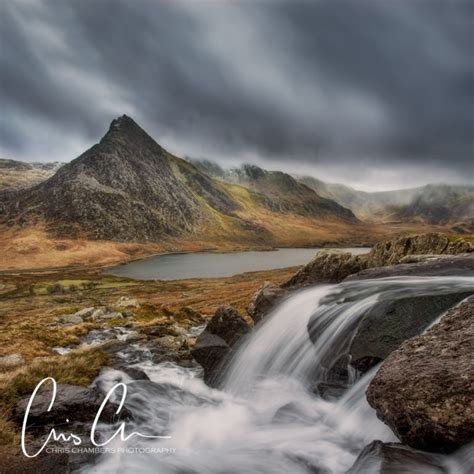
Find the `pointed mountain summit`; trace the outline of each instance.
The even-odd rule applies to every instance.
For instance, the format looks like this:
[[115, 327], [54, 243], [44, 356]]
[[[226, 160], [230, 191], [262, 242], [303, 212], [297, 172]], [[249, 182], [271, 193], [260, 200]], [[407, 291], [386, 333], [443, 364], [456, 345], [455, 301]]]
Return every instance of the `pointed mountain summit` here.
[[214, 187], [211, 179], [196, 170], [189, 170], [197, 174], [195, 182], [190, 183], [190, 176], [184, 172], [189, 168], [187, 163], [169, 154], [148, 135], [133, 119], [125, 115], [112, 121], [108, 131], [99, 142], [73, 161], [63, 167], [51, 178], [35, 187], [12, 196], [15, 204], [8, 214], [8, 218], [18, 221], [35, 219], [47, 221], [50, 232], [57, 236], [85, 236], [96, 239], [128, 241], [154, 241], [165, 235], [175, 235], [194, 232], [204, 217], [202, 199], [220, 212], [231, 212], [236, 206], [225, 192]]
[[322, 198], [312, 190], [285, 174], [248, 167], [245, 171], [245, 186], [229, 183], [213, 178], [190, 162], [174, 156], [164, 149], [131, 118], [124, 115], [112, 121], [107, 132], [100, 141], [74, 160], [60, 168], [51, 178], [31, 188], [0, 193], [0, 222], [9, 226], [45, 224], [48, 232], [53, 238], [81, 238], [119, 241], [158, 242], [168, 238], [185, 242], [200, 242], [276, 245], [280, 242], [292, 242], [301, 235], [301, 229], [308, 228], [306, 236], [321, 231], [321, 224], [327, 222], [339, 226], [337, 231], [343, 233], [339, 224], [351, 225], [357, 222], [352, 212], [330, 200]]

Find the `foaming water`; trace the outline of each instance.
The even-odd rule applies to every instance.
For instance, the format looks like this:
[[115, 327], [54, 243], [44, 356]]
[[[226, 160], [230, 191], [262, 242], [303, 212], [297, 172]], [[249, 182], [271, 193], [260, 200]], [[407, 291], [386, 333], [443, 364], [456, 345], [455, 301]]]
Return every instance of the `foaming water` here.
[[[118, 452], [102, 455], [96, 465], [85, 468], [85, 472], [116, 473], [158, 473], [162, 474], [203, 473], [275, 474], [324, 472], [338, 474], [347, 472], [362, 449], [373, 440], [397, 441], [390, 430], [378, 420], [366, 401], [365, 391], [377, 368], [362, 377], [348, 370], [347, 351], [360, 318], [381, 298], [422, 294], [437, 294], [474, 286], [474, 278], [438, 278], [398, 278], [320, 286], [300, 292], [285, 301], [255, 329], [251, 336], [238, 350], [218, 389], [211, 389], [204, 384], [197, 369], [186, 369], [170, 363], [154, 364], [150, 361], [136, 365], [148, 374], [151, 381], [134, 381], [116, 371], [106, 372], [95, 382], [105, 390], [118, 381], [127, 382], [128, 392], [126, 407], [134, 416], [128, 430], [151, 435], [168, 435], [170, 439], [150, 439], [132, 438], [125, 442], [116, 441], [108, 447], [138, 449], [141, 453]], [[349, 387], [340, 398], [325, 400], [313, 392], [314, 383], [327, 381], [327, 374], [335, 367], [348, 373], [345, 382]], [[464, 462], [463, 458], [450, 458], [450, 467], [452, 474]], [[113, 427], [103, 426], [104, 435], [113, 431]], [[310, 319], [311, 339], [308, 330]]]

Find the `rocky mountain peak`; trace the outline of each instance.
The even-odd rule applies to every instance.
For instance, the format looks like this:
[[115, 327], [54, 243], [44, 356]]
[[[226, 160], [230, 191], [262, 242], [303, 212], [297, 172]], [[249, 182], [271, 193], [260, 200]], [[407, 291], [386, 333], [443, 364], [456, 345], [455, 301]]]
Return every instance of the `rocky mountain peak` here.
[[127, 143], [135, 147], [143, 145], [151, 145], [158, 150], [162, 150], [161, 148], [144, 129], [139, 126], [132, 118], [124, 114], [121, 116], [114, 119], [111, 123], [107, 132], [103, 137], [100, 142], [101, 145], [110, 143], [123, 145]]

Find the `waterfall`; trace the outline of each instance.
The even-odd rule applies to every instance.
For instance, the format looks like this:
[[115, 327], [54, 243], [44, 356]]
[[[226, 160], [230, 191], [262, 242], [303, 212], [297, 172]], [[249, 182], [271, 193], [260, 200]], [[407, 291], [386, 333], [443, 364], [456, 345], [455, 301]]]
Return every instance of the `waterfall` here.
[[[436, 294], [462, 288], [473, 289], [474, 279], [449, 277], [425, 278], [400, 277], [320, 286], [301, 291], [280, 304], [253, 332], [239, 348], [224, 376], [218, 389], [211, 389], [203, 383], [195, 369], [186, 369], [170, 363], [154, 365], [150, 362], [137, 365], [148, 374], [153, 382], [125, 380], [129, 391], [126, 407], [135, 417], [128, 430], [154, 435], [167, 434], [171, 439], [154, 439], [132, 438], [125, 442], [117, 441], [108, 446], [113, 452], [102, 455], [97, 464], [85, 467], [85, 472], [144, 473], [176, 474], [185, 473], [267, 474], [346, 473], [364, 446], [374, 440], [397, 441], [390, 430], [377, 418], [365, 399], [365, 391], [377, 369], [373, 369], [362, 377], [349, 369], [348, 349], [358, 323], [367, 311], [380, 300], [388, 297]], [[346, 372], [345, 391], [339, 398], [323, 399], [314, 392], [314, 384], [328, 381], [328, 374], [335, 367]], [[109, 386], [113, 377], [103, 374], [97, 382]], [[142, 450], [139, 454], [122, 453], [123, 448]], [[105, 426], [101, 428], [105, 434], [114, 428]], [[311, 319], [311, 339], [307, 329]]]

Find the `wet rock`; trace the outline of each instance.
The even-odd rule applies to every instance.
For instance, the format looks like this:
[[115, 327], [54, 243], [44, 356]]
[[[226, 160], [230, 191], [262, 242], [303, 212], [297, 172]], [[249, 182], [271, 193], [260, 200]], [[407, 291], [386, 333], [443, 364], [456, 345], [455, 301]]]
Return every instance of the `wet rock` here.
[[81, 324], [84, 322], [82, 317], [78, 316], [75, 314], [69, 314], [67, 315], [63, 315], [58, 318], [58, 323], [62, 325], [70, 325]]
[[368, 387], [367, 394], [368, 402], [376, 411], [379, 418], [393, 430], [402, 442], [414, 448], [437, 452], [451, 452], [471, 441], [474, 437], [474, 394], [472, 352], [474, 345], [474, 296], [453, 308], [436, 324], [424, 334], [406, 341], [400, 348], [389, 355]]
[[338, 283], [351, 274], [356, 273], [367, 268], [367, 257], [364, 255], [354, 255], [348, 252], [328, 251], [321, 251], [306, 265], [281, 286], [284, 288], [299, 288], [321, 283]]
[[241, 338], [250, 332], [250, 327], [237, 310], [231, 306], [221, 306], [216, 312], [207, 325], [205, 330], [200, 334], [191, 350], [191, 354], [194, 358], [204, 369], [204, 379], [208, 384], [212, 384], [217, 380], [219, 373], [225, 365], [226, 361], [232, 356], [232, 347], [236, 345]]
[[151, 380], [148, 376], [144, 371], [139, 369], [135, 367], [131, 367], [123, 366], [118, 369], [124, 372], [133, 379], [136, 380]]
[[233, 346], [241, 337], [250, 332], [250, 328], [247, 322], [242, 317], [238, 311], [230, 305], [222, 306], [217, 309], [214, 315], [207, 325], [206, 330], [211, 333], [218, 336], [224, 340], [229, 346]]
[[191, 354], [196, 361], [204, 368], [204, 379], [207, 384], [214, 385], [221, 368], [224, 366], [225, 362], [230, 356], [232, 350], [230, 346], [220, 337], [205, 330], [198, 338], [195, 345], [191, 350]]
[[360, 371], [365, 372], [386, 358], [389, 354], [400, 346], [402, 342], [421, 333], [437, 318], [450, 308], [474, 292], [474, 287], [472, 291], [458, 291], [445, 294], [440, 294], [425, 296], [417, 296], [385, 301], [380, 302], [367, 313], [359, 324], [349, 350], [351, 357], [351, 365]]
[[12, 368], [24, 364], [24, 359], [21, 354], [15, 353], [16, 354], [11, 354], [3, 356], [0, 357], [0, 369], [5, 368]]
[[[79, 423], [92, 423], [105, 396], [95, 389], [71, 385], [64, 385], [58, 384], [56, 396], [53, 407], [50, 412], [48, 410], [53, 394], [52, 385], [48, 384], [37, 393], [30, 408], [28, 419], [29, 425], [37, 427], [41, 430], [50, 425], [61, 425]], [[21, 424], [31, 395], [20, 399], [14, 410], [14, 418]], [[102, 421], [110, 422], [118, 418], [115, 413], [117, 407], [109, 402], [104, 408], [101, 418]]]
[[368, 267], [377, 267], [398, 264], [405, 257], [409, 255], [451, 255], [474, 252], [474, 246], [470, 243], [462, 239], [450, 240], [445, 234], [439, 233], [427, 233], [417, 235], [401, 237], [377, 243], [372, 249], [367, 257], [367, 263]]
[[267, 315], [274, 306], [284, 298], [287, 293], [287, 290], [275, 285], [270, 282], [265, 282], [264, 286], [257, 291], [253, 296], [247, 308], [247, 312], [256, 324], [263, 319], [265, 315]]
[[434, 474], [448, 474], [448, 470], [444, 465], [443, 456], [433, 454], [415, 450], [403, 445], [399, 443], [384, 443], [377, 440], [366, 446], [359, 455], [354, 464], [349, 470], [347, 474], [399, 474], [403, 473]]

